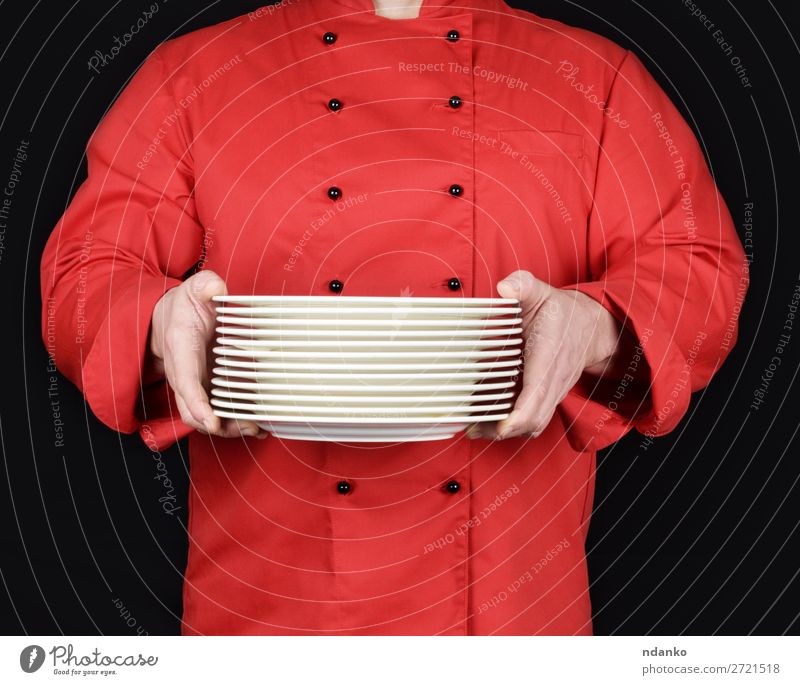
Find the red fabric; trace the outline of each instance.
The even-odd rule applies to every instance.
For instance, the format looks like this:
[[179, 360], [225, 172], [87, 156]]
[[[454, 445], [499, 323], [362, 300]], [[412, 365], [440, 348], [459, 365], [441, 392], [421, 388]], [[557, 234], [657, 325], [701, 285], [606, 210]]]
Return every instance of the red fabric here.
[[[43, 297], [55, 299], [57, 366], [83, 390], [95, 414], [114, 430], [139, 431], [152, 448], [164, 448], [186, 433], [164, 383], [140, 387], [151, 308], [198, 262], [224, 277], [232, 294], [329, 294], [329, 280], [342, 280], [345, 295], [494, 296], [497, 280], [522, 268], [558, 287], [578, 288], [606, 306], [640, 339], [641, 351], [623, 380], [582, 381], [569, 396], [542, 437], [493, 443], [467, 440], [374, 446], [191, 437], [190, 551], [185, 584], [184, 633], [589, 634], [592, 626], [584, 548], [594, 488], [595, 452], [635, 427], [651, 436], [669, 432], [684, 414], [691, 392], [706, 384], [727, 353], [722, 337], [735, 326], [734, 303], [748, 283], [742, 249], [697, 142], [679, 114], [636, 58], [603, 38], [509, 8], [499, 0], [425, 1], [418, 19], [391, 20], [373, 15], [371, 0], [304, 0], [281, 4], [165, 43], [147, 60], [99, 126], [88, 147], [89, 175], [48, 242], [43, 261]], [[350, 495], [339, 495], [335, 485], [344, 477], [354, 484]], [[337, 205], [325, 193], [334, 184], [344, 192]], [[446, 283], [456, 275], [464, 290], [452, 294]], [[452, 478], [463, 486], [455, 495], [442, 488]], [[465, 188], [459, 199], [446, 192], [453, 182]], [[333, 46], [321, 40], [326, 30], [338, 34]], [[326, 105], [333, 97], [344, 104], [335, 114]], [[464, 100], [460, 109], [447, 105], [452, 94]], [[451, 28], [461, 33], [458, 42], [444, 39]]]

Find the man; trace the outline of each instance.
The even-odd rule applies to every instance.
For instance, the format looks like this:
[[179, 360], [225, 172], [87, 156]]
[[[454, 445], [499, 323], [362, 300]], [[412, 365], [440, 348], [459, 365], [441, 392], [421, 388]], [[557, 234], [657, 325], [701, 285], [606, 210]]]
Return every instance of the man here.
[[[60, 369], [82, 389], [94, 413], [115, 431], [139, 432], [153, 450], [190, 435], [190, 550], [185, 579], [183, 629], [185, 634], [590, 634], [591, 620], [584, 543], [593, 501], [595, 452], [635, 428], [649, 437], [666, 434], [680, 421], [692, 391], [704, 386], [723, 360], [719, 340], [735, 324], [734, 301], [745, 259], [731, 221], [690, 129], [635, 56], [600, 37], [509, 8], [500, 0], [299, 0], [281, 3], [163, 44], [148, 59], [100, 125], [88, 147], [89, 175], [53, 234], [43, 259], [43, 296], [57, 302], [56, 359]], [[209, 346], [214, 338], [214, 294], [477, 296], [517, 297], [524, 307], [526, 346], [522, 389], [508, 420], [441, 443], [364, 446], [275, 439], [247, 422], [222, 421], [212, 413], [207, 394]]]

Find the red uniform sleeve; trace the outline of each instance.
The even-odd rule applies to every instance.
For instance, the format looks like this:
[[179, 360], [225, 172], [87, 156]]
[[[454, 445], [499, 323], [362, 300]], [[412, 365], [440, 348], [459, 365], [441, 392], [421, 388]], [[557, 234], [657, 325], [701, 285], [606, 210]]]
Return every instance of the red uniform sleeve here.
[[125, 434], [139, 430], [151, 448], [161, 449], [191, 431], [180, 419], [165, 381], [146, 384], [142, 382], [152, 310], [159, 298], [196, 264], [201, 254], [203, 230], [197, 218], [193, 194], [193, 177], [189, 143], [184, 131], [184, 109], [175, 102], [170, 86], [170, 75], [158, 50], [149, 57], [95, 130], [87, 149], [88, 175], [49, 239], [42, 260], [43, 323], [47, 346], [59, 370], [82, 390], [94, 414], [106, 425]]
[[622, 376], [595, 381], [585, 377], [559, 407], [571, 444], [578, 449], [599, 449], [614, 442], [632, 428], [652, 438], [670, 432], [686, 412], [691, 393], [705, 386], [724, 360], [737, 337], [737, 312], [749, 284], [747, 262], [728, 210], [715, 185], [695, 136], [673, 104], [635, 56], [628, 53], [618, 70], [606, 104], [617, 117], [605, 117], [593, 204], [588, 230], [591, 281], [572, 286], [604, 305], [638, 340], [639, 348], [622, 362]]

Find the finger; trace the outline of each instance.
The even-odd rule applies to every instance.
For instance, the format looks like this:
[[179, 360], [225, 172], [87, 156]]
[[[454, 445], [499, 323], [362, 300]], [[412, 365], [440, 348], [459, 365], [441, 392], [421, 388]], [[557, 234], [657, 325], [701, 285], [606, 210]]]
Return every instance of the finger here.
[[526, 432], [539, 433], [543, 430], [542, 422], [554, 404], [554, 396], [558, 394], [559, 388], [556, 382], [559, 373], [558, 354], [560, 343], [542, 335], [526, 344], [526, 363], [523, 373], [522, 388], [511, 413], [507, 418], [499, 422], [495, 432], [501, 438], [513, 437]]
[[501, 297], [518, 299], [523, 307], [523, 314], [536, 311], [553, 289], [546, 283], [536, 278], [528, 271], [517, 271], [511, 273], [498, 283], [497, 290]]
[[476, 438], [480, 439], [493, 440], [497, 439], [497, 430], [498, 422], [486, 422], [484, 423], [476, 424], [477, 427]]
[[536, 427], [536, 417], [538, 413], [544, 406], [544, 397], [546, 390], [539, 387], [525, 390], [521, 393], [512, 411], [506, 419], [499, 421], [495, 429], [496, 436], [501, 439], [509, 438], [528, 432], [534, 432]]
[[213, 297], [227, 294], [227, 288], [225, 282], [219, 275], [212, 271], [208, 270], [202, 270], [190, 278], [187, 282], [190, 286], [190, 291], [195, 300], [201, 304], [205, 304], [213, 302]]
[[501, 422], [497, 428], [498, 436], [502, 439], [516, 437], [523, 434], [529, 434], [537, 437], [543, 433], [552, 419], [557, 407], [577, 381], [577, 376], [568, 363], [559, 354], [552, 365], [547, 371], [547, 376], [543, 383], [523, 388], [512, 412], [506, 420]]
[[226, 419], [221, 422], [220, 430], [215, 434], [221, 437], [229, 438], [242, 437], [259, 437], [259, 434], [263, 432], [256, 423], [250, 421], [234, 419]]
[[483, 437], [482, 432], [482, 424], [480, 423], [469, 424], [465, 430], [465, 434], [467, 438], [472, 440], [477, 439]]
[[200, 376], [200, 382], [208, 395], [209, 381], [213, 361], [209, 353], [213, 342], [215, 333], [216, 305], [212, 298], [227, 294], [227, 287], [222, 278], [212, 271], [203, 271], [196, 274], [188, 281], [189, 287], [187, 293], [190, 305], [188, 308], [190, 321], [185, 322], [192, 327], [192, 349], [198, 352], [198, 368], [202, 369]]
[[526, 432], [528, 428], [534, 426], [538, 411], [547, 412], [548, 398], [552, 392], [551, 386], [557, 360], [557, 351], [560, 343], [553, 339], [553, 335], [548, 335], [549, 328], [553, 328], [554, 322], [546, 320], [548, 314], [541, 309], [531, 323], [531, 329], [537, 332], [531, 335], [526, 342], [524, 353], [526, 363], [522, 370], [522, 387], [509, 416], [500, 422], [475, 424], [468, 437], [491, 439], [511, 437]]
[[199, 317], [206, 335], [211, 336], [213, 332], [216, 310], [216, 304], [212, 298], [227, 294], [227, 287], [222, 278], [212, 271], [201, 271], [187, 281], [188, 288], [187, 293], [197, 317]]
[[214, 296], [226, 294], [227, 290], [224, 282], [216, 273], [209, 271], [202, 271], [188, 279], [175, 298], [173, 302], [170, 327], [185, 331], [191, 339], [192, 350], [207, 349], [213, 341], [215, 330], [216, 304], [213, 300]]
[[182, 422], [193, 429], [201, 432], [206, 433], [207, 431], [204, 425], [193, 417], [186, 404], [181, 397], [181, 396], [176, 393], [175, 398], [176, 405]]
[[176, 396], [180, 396], [189, 414], [194, 421], [204, 426], [207, 432], [214, 433], [220, 429], [220, 419], [214, 415], [206, 392], [202, 384], [205, 374], [205, 348], [195, 349], [191, 341], [191, 337], [180, 331], [176, 334], [169, 331], [168, 335], [166, 363], [167, 379]]

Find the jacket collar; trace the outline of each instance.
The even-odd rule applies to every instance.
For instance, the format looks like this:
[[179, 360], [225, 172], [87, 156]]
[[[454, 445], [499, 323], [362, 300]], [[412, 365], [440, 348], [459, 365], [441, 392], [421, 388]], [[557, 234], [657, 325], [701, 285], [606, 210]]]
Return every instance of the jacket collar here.
[[[503, 5], [502, 0], [423, 0], [420, 9], [419, 18], [423, 18], [452, 15], [463, 14], [471, 10], [481, 8], [485, 9], [489, 7], [495, 8], [498, 4]], [[330, 0], [334, 3], [345, 6], [355, 11], [365, 12], [374, 15], [374, 5], [373, 0]], [[404, 21], [414, 21], [410, 19]]]

